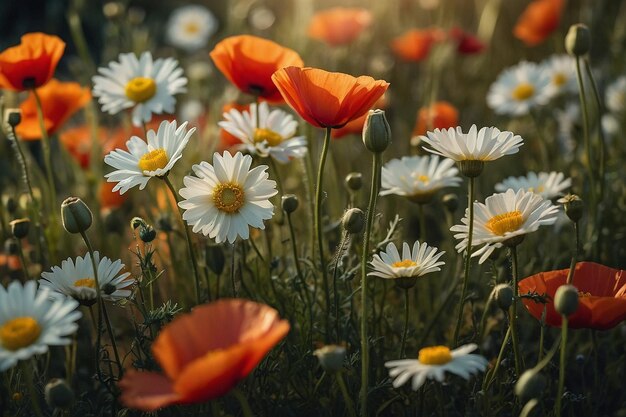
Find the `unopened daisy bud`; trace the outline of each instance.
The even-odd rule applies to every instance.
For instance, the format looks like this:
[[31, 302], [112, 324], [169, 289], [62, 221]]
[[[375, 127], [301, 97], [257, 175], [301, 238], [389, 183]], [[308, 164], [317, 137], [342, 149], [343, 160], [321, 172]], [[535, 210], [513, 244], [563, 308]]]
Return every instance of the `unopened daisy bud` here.
[[342, 221], [342, 225], [345, 230], [349, 233], [353, 234], [357, 234], [361, 233], [364, 227], [365, 223], [365, 214], [361, 209], [357, 208], [352, 208], [347, 210], [343, 217]]
[[463, 160], [457, 162], [458, 170], [466, 177], [471, 178], [478, 177], [482, 173], [484, 166], [484, 161], [478, 160]]
[[10, 255], [14, 255], [18, 254], [19, 248], [17, 243], [14, 238], [10, 238], [5, 241], [4, 246], [4, 250], [6, 254]]
[[156, 232], [154, 228], [150, 225], [144, 225], [139, 228], [139, 236], [141, 240], [145, 243], [149, 243], [153, 241], [156, 237]]
[[577, 288], [572, 285], [566, 284], [568, 285], [563, 285], [558, 288], [555, 294], [554, 302], [555, 308], [557, 312], [564, 316], [568, 316], [574, 313], [578, 309], [579, 303], [579, 296]]
[[167, 213], [164, 213], [158, 217], [156, 223], [158, 229], [164, 232], [169, 232], [173, 231], [173, 228], [170, 217]]
[[130, 222], [130, 227], [134, 230], [135, 230], [141, 226], [145, 226], [148, 224], [142, 218], [138, 217], [133, 217]]
[[459, 203], [458, 196], [455, 194], [450, 193], [443, 196], [442, 201], [442, 202], [444, 206], [450, 213], [454, 213], [458, 209]]
[[219, 245], [211, 245], [206, 247], [206, 259], [207, 265], [212, 272], [219, 276], [222, 274], [225, 264], [225, 258], [222, 247]]
[[24, 238], [28, 235], [30, 223], [30, 220], [26, 218], [16, 219], [10, 222], [11, 232], [14, 237], [18, 239]]
[[584, 203], [582, 199], [577, 195], [573, 194], [569, 194], [556, 201], [559, 203], [563, 204], [565, 212], [568, 217], [571, 221], [576, 223], [582, 218], [584, 211]]
[[510, 285], [506, 284], [498, 284], [494, 289], [494, 299], [499, 308], [503, 310], [508, 310], [511, 305], [512, 305], [513, 301], [514, 294], [513, 290]]
[[52, 408], [66, 408], [70, 406], [74, 400], [74, 392], [67, 382], [63, 379], [54, 378], [45, 385], [45, 398], [48, 405]]
[[281, 204], [282, 208], [287, 214], [291, 214], [292, 213], [297, 209], [299, 205], [299, 201], [297, 196], [293, 194], [282, 195]]
[[21, 110], [18, 108], [13, 108], [11, 109], [6, 109], [5, 112], [5, 121], [10, 127], [14, 128], [21, 123], [22, 116], [21, 114]]
[[343, 364], [346, 357], [346, 351], [345, 347], [338, 345], [327, 345], [323, 347], [314, 351], [313, 353], [318, 359], [323, 369], [328, 372], [335, 372], [339, 371], [343, 368]]
[[384, 111], [379, 109], [375, 110], [370, 110], [365, 123], [363, 131], [363, 142], [368, 150], [374, 153], [380, 153], [386, 150], [391, 141], [391, 130]]
[[63, 226], [68, 233], [78, 233], [85, 232], [91, 226], [93, 217], [90, 209], [79, 197], [69, 197], [62, 202], [61, 209], [61, 214]]
[[585, 55], [589, 52], [591, 45], [591, 37], [589, 29], [586, 25], [578, 23], [578, 24], [571, 25], [565, 38], [565, 46], [567, 53], [576, 57]]
[[352, 172], [347, 175], [345, 179], [345, 183], [347, 187], [347, 188], [353, 191], [357, 191], [361, 189], [362, 185], [362, 174], [358, 172]]
[[527, 370], [521, 375], [516, 383], [514, 391], [516, 395], [520, 398], [522, 403], [524, 403], [534, 398], [540, 397], [545, 387], [546, 383], [545, 378], [538, 372], [533, 369]]

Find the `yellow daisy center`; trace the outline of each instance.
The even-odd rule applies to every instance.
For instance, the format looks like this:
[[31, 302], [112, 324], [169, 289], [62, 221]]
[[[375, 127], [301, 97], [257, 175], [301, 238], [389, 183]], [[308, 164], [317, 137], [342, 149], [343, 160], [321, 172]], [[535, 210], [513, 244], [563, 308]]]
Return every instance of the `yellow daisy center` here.
[[272, 130], [265, 128], [255, 128], [254, 135], [253, 139], [255, 143], [260, 143], [266, 140], [269, 146], [276, 146], [282, 143], [283, 139], [282, 135]]
[[31, 317], [18, 317], [8, 321], [1, 326], [0, 327], [0, 342], [3, 346], [5, 348], [11, 351], [15, 351], [28, 346], [35, 342], [39, 337], [41, 333], [41, 328], [36, 320]]
[[529, 83], [520, 84], [513, 90], [512, 95], [515, 100], [521, 101], [526, 100], [534, 95], [535, 89], [533, 85]]
[[232, 183], [221, 183], [215, 187], [212, 196], [215, 207], [219, 210], [230, 214], [238, 212], [245, 202], [245, 194], [243, 189], [239, 184], [230, 182]]
[[392, 267], [397, 268], [405, 268], [412, 267], [417, 265], [418, 264], [410, 259], [403, 259], [405, 260], [398, 261], [391, 264]]
[[429, 183], [430, 179], [429, 176], [425, 175], [422, 175], [412, 174], [412, 177], [417, 181], [421, 182], [425, 184]]
[[445, 346], [433, 346], [424, 348], [419, 350], [418, 358], [419, 362], [426, 365], [442, 365], [452, 361], [452, 357], [451, 352], [449, 348]]
[[564, 74], [560, 73], [558, 73], [554, 75], [553, 79], [553, 83], [557, 86], [561, 86], [567, 82], [567, 78]]
[[141, 157], [138, 163], [139, 168], [143, 171], [154, 171], [165, 167], [169, 161], [167, 154], [163, 148], [159, 148], [149, 152]]
[[200, 25], [199, 25], [195, 22], [187, 22], [184, 26], [183, 28], [186, 33], [192, 35], [193, 35], [199, 32], [200, 30]]
[[536, 193], [542, 193], [545, 189], [546, 188], [542, 185], [539, 185], [539, 186], [535, 188], [536, 187], [530, 187], [529, 186], [528, 191]]
[[137, 103], [141, 103], [146, 101], [153, 97], [156, 93], [157, 87], [155, 82], [153, 79], [144, 77], [137, 77], [132, 79], [126, 84], [125, 91], [126, 96], [132, 101]]
[[518, 230], [521, 225], [523, 224], [524, 220], [520, 211], [517, 210], [509, 212], [503, 214], [499, 214], [489, 219], [485, 224], [486, 228], [496, 235], [503, 236], [504, 234]]
[[74, 282], [74, 287], [85, 287], [89, 288], [94, 289], [96, 288], [96, 284], [95, 279], [91, 278], [84, 278], [78, 280]]

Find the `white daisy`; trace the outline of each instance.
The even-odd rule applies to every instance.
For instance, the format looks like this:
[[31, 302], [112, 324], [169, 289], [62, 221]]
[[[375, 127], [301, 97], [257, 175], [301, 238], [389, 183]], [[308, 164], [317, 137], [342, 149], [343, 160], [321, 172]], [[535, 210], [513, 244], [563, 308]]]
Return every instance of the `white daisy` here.
[[498, 114], [506, 114], [514, 116], [521, 116], [529, 113], [530, 109], [539, 105], [546, 105], [552, 96], [553, 92], [550, 88], [551, 79], [548, 71], [534, 63], [524, 61], [515, 66], [505, 69], [491, 86], [487, 95], [487, 105]]
[[387, 244], [385, 251], [381, 251], [380, 254], [375, 254], [370, 264], [373, 269], [368, 275], [375, 276], [387, 279], [406, 278], [416, 278], [432, 272], [440, 271], [439, 266], [446, 264], [438, 259], [446, 252], [442, 251], [438, 252], [437, 248], [428, 246], [427, 244], [416, 241], [413, 246], [412, 251], [407, 242], [403, 242], [402, 253], [401, 257], [395, 244], [391, 242]]
[[292, 115], [279, 109], [270, 110], [267, 102], [262, 102], [258, 109], [258, 128], [257, 124], [257, 104], [250, 104], [250, 110], [241, 112], [235, 108], [223, 114], [225, 121], [219, 122], [219, 126], [243, 142], [242, 148], [251, 153], [265, 157], [270, 156], [282, 163], [287, 163], [290, 159], [303, 157], [307, 152], [305, 136], [294, 136], [299, 125]]
[[463, 181], [457, 175], [459, 170], [454, 167], [454, 161], [447, 158], [440, 159], [439, 155], [430, 155], [428, 156], [411, 156], [389, 161], [382, 169], [382, 190], [379, 195], [395, 194], [406, 197], [418, 203], [428, 202], [437, 191], [445, 187], [456, 187]]
[[183, 75], [183, 70], [178, 66], [178, 62], [172, 58], [154, 60], [149, 52], [144, 52], [139, 59], [132, 53], [120, 54], [119, 61], [110, 62], [108, 67], [102, 67], [97, 70], [102, 75], [96, 75], [92, 78], [93, 84], [93, 95], [98, 98], [104, 112], [115, 114], [124, 109], [134, 107], [132, 114], [132, 123], [137, 127], [152, 120], [152, 114], [174, 113], [176, 100], [173, 95], [186, 92], [187, 79]]
[[117, 182], [112, 191], [119, 191], [122, 195], [129, 189], [137, 185], [143, 190], [151, 177], [162, 177], [168, 174], [174, 165], [182, 156], [182, 152], [196, 128], [186, 131], [187, 121], [178, 127], [176, 121], [163, 121], [156, 132], [150, 129], [147, 133], [147, 142], [136, 136], [131, 137], [126, 144], [128, 151], [117, 149], [105, 156], [103, 161], [117, 170], [105, 175], [109, 182]]
[[576, 93], [578, 89], [576, 74], [576, 62], [574, 57], [566, 54], [552, 56], [540, 64], [549, 75], [550, 79], [549, 89], [551, 89], [550, 95], [554, 96], [564, 93]]
[[488, 363], [487, 359], [481, 355], [469, 353], [477, 349], [477, 344], [468, 344], [452, 350], [444, 346], [433, 346], [420, 349], [418, 359], [410, 359], [390, 361], [385, 363], [386, 368], [390, 368], [389, 373], [390, 377], [395, 378], [393, 382], [393, 387], [397, 388], [403, 385], [410, 379], [412, 379], [412, 388], [415, 392], [425, 383], [427, 379], [434, 379], [440, 382], [444, 381], [446, 371], [459, 376], [467, 380], [472, 374], [484, 371]]
[[239, 235], [243, 239], [249, 238], [249, 226], [264, 229], [264, 222], [273, 216], [274, 206], [268, 199], [277, 194], [276, 182], [268, 179], [267, 166], [263, 165], [250, 169], [252, 157], [238, 152], [233, 156], [226, 150], [222, 155], [215, 152], [212, 165], [204, 161], [192, 167], [196, 176], [184, 176], [184, 186], [178, 193], [185, 199], [178, 204], [184, 210], [183, 217], [196, 233], [200, 232], [220, 243], [226, 241], [233, 243]]
[[509, 188], [516, 192], [520, 189], [533, 192], [540, 195], [545, 199], [551, 199], [561, 195], [564, 190], [571, 186], [571, 179], [566, 177], [563, 173], [553, 171], [549, 173], [545, 172], [536, 173], [530, 171], [526, 176], [516, 177], [509, 177], [495, 185], [495, 190], [499, 192], [503, 192], [509, 189]]
[[[539, 195], [532, 192], [521, 189], [516, 192], [509, 188], [505, 193], [493, 194], [485, 200], [485, 204], [474, 201], [474, 223], [472, 243], [473, 247], [485, 244], [482, 248], [472, 251], [472, 257], [482, 255], [478, 263], [483, 263], [495, 249], [503, 246], [506, 241], [513, 238], [520, 238], [524, 235], [536, 231], [541, 225], [553, 225], [557, 218], [558, 207]], [[455, 247], [459, 253], [466, 249], [468, 242], [469, 220], [467, 208], [465, 215], [461, 220], [463, 224], [453, 226], [450, 230], [457, 233], [453, 236], [460, 241]], [[508, 244], [514, 243], [517, 239], [508, 242]]]
[[177, 8], [173, 11], [168, 20], [166, 36], [168, 43], [174, 46], [190, 52], [200, 49], [206, 46], [209, 39], [217, 30], [218, 26], [217, 20], [211, 12], [206, 7], [199, 5], [188, 5]]
[[609, 110], [614, 113], [622, 113], [626, 106], [626, 76], [621, 76], [607, 87], [605, 95], [606, 105]]
[[51, 298], [49, 291], [43, 289], [37, 290], [36, 281], [29, 281], [23, 285], [14, 280], [6, 289], [0, 285], [0, 372], [4, 372], [15, 365], [20, 360], [24, 360], [38, 354], [46, 353], [51, 345], [68, 345], [71, 341], [67, 336], [73, 334], [78, 328], [77, 322], [82, 314], [76, 310], [78, 303], [70, 298]]
[[[86, 253], [85, 258], [78, 256], [74, 262], [71, 257], [61, 262], [61, 266], [53, 266], [50, 272], [42, 272], [39, 283], [42, 288], [71, 297], [86, 305], [93, 304], [97, 298], [96, 285], [90, 253]], [[130, 289], [134, 282], [132, 279], [126, 279], [130, 276], [130, 272], [120, 273], [125, 266], [120, 260], [113, 261], [106, 257], [100, 258], [99, 252], [94, 252], [98, 273], [98, 280], [102, 298], [109, 301], [118, 301], [131, 295]]]

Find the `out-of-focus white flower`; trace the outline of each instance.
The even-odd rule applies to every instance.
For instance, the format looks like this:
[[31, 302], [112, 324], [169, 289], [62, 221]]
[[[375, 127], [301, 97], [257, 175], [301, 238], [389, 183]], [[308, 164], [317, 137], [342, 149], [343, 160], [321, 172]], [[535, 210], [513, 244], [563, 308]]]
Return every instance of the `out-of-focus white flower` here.
[[621, 76], [607, 87], [605, 97], [607, 109], [614, 113], [620, 113], [624, 112], [626, 105], [626, 76]]
[[562, 194], [564, 190], [571, 186], [571, 179], [566, 177], [563, 173], [553, 171], [549, 173], [545, 172], [536, 173], [530, 171], [526, 176], [516, 177], [509, 177], [495, 185], [495, 190], [499, 192], [504, 192], [509, 189], [513, 189], [516, 192], [520, 190], [530, 191], [540, 195], [546, 199], [552, 199]]
[[168, 43], [174, 46], [191, 52], [202, 48], [206, 46], [210, 37], [217, 31], [218, 25], [218, 21], [208, 9], [200, 5], [187, 5], [175, 9], [171, 14], [167, 24], [167, 30], [166, 35]]
[[576, 62], [574, 57], [566, 54], [554, 55], [540, 64], [549, 75], [550, 79], [550, 94], [554, 96], [565, 93], [575, 93], [578, 89], [576, 75]]

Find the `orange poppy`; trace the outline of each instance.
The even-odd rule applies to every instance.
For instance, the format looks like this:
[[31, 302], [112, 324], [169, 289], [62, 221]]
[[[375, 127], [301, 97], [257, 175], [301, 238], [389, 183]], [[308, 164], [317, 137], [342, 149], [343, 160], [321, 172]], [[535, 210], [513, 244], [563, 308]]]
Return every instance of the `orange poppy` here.
[[123, 194], [123, 195], [118, 192], [113, 192], [112, 189], [117, 184], [108, 182], [101, 182], [99, 190], [99, 197], [101, 209], [111, 209], [118, 208], [123, 205], [127, 198], [127, 194]]
[[306, 121], [316, 127], [329, 128], [339, 128], [344, 126], [349, 122], [365, 114], [385, 92], [390, 84], [383, 80], [375, 80], [371, 77], [367, 76], [354, 77], [343, 73], [329, 72], [315, 68], [286, 67], [278, 71], [271, 77], [288, 104]]
[[65, 44], [59, 37], [36, 32], [23, 35], [20, 44], [9, 48], [0, 53], [0, 88], [16, 91], [22, 91], [28, 89], [41, 87], [51, 79], [58, 63], [64, 51]]
[[410, 62], [417, 62], [425, 59], [428, 55], [433, 44], [445, 40], [445, 33], [438, 29], [413, 29], [406, 32], [402, 35], [393, 39], [391, 43], [391, 47], [396, 56], [405, 61]]
[[[88, 169], [90, 164], [91, 149], [93, 145], [91, 130], [90, 126], [84, 125], [64, 130], [59, 136], [59, 141], [76, 161], [82, 169]], [[100, 144], [104, 144], [108, 138], [108, 134], [106, 130], [102, 128], [98, 128], [98, 138]]]
[[[614, 327], [626, 318], [626, 271], [613, 269], [603, 265], [591, 262], [578, 262], [576, 266], [573, 278], [573, 284], [579, 291], [579, 306], [577, 311], [569, 317], [569, 328], [585, 328], [606, 330]], [[564, 269], [539, 273], [519, 281], [519, 294], [524, 295], [529, 293], [546, 294], [549, 298], [546, 307], [546, 323], [551, 326], [561, 327], [561, 315], [555, 310], [553, 299], [557, 289], [566, 282], [569, 269]], [[536, 319], [540, 320], [545, 304], [524, 297], [523, 302], [527, 309]]]
[[550, 34], [556, 30], [559, 25], [564, 4], [563, 0], [535, 0], [528, 5], [519, 18], [513, 32], [515, 37], [521, 40], [528, 46], [534, 46], [539, 44], [545, 40]]
[[331, 46], [336, 46], [348, 44], [356, 40], [363, 30], [370, 26], [373, 19], [371, 12], [363, 8], [354, 8], [334, 7], [314, 14], [308, 28], [308, 37], [319, 40], [324, 42]]
[[[73, 82], [61, 82], [55, 79], [51, 79], [45, 86], [37, 89], [41, 102], [46, 130], [49, 135], [54, 133], [77, 111], [86, 105], [91, 99], [91, 94], [88, 88], [81, 87], [80, 84]], [[20, 123], [16, 128], [16, 133], [21, 139], [28, 140], [39, 140], [41, 137], [41, 130], [37, 113], [37, 104], [33, 93], [31, 92], [28, 98], [20, 104], [20, 109], [22, 113], [22, 119]]]
[[413, 131], [413, 136], [426, 135], [427, 130], [432, 130], [436, 128], [443, 129], [457, 126], [459, 117], [458, 110], [453, 105], [446, 101], [437, 101], [429, 107], [422, 107], [418, 113], [415, 127]]
[[457, 27], [450, 29], [450, 38], [456, 42], [457, 46], [457, 52], [465, 55], [481, 53], [484, 50], [485, 46], [477, 37]]
[[[365, 122], [368, 116], [368, 112], [355, 119], [349, 122], [344, 126], [340, 128], [332, 130], [331, 137], [334, 139], [339, 139], [348, 135], [354, 134], [355, 135], [361, 135], [365, 124]], [[384, 94], [374, 105], [371, 109], [385, 109], [387, 106], [387, 101]]]
[[129, 371], [119, 383], [122, 390], [121, 401], [125, 406], [146, 411], [151, 411], [173, 404], [186, 404], [202, 402], [224, 395], [239, 381], [247, 376], [262, 359], [287, 333], [290, 327], [288, 322], [279, 318], [277, 311], [268, 306], [241, 299], [223, 299], [213, 303], [197, 307], [189, 314], [185, 314], [163, 328], [152, 347], [153, 354], [165, 374]]
[[229, 81], [242, 91], [262, 98], [270, 102], [281, 103], [283, 98], [271, 80], [272, 74], [281, 68], [289, 66], [303, 67], [303, 62], [298, 53], [269, 40], [249, 35], [240, 35], [227, 38], [218, 43], [210, 53], [211, 58], [216, 66]]

